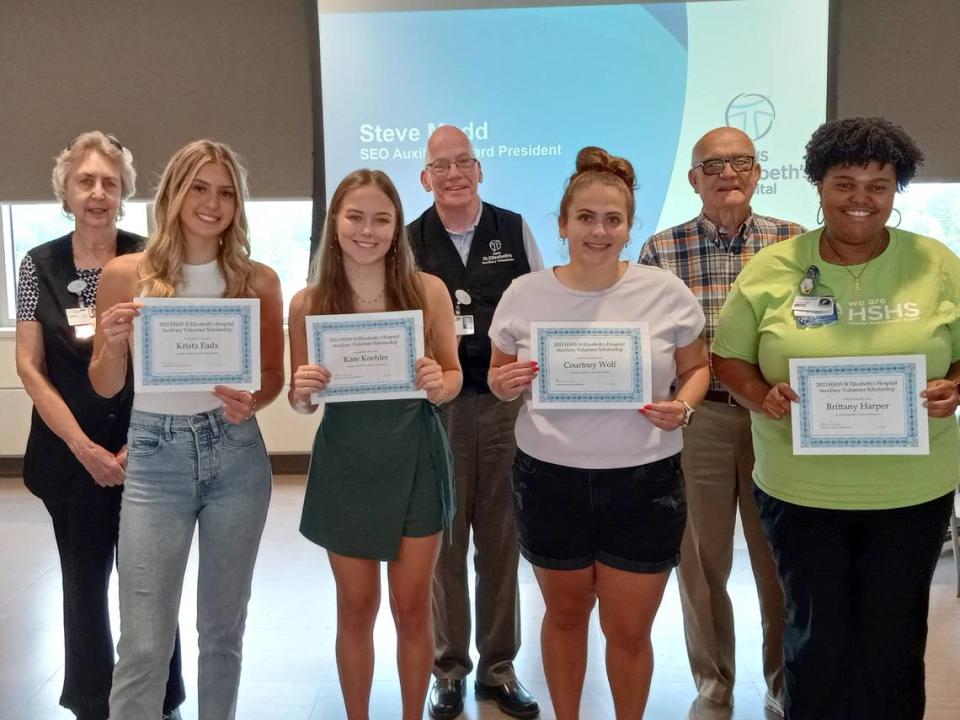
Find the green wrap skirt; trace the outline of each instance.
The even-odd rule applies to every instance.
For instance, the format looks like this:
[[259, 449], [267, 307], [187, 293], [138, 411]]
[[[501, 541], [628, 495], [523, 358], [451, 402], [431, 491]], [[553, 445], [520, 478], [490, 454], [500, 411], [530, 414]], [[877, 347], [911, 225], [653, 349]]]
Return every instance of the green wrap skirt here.
[[401, 537], [422, 537], [432, 535], [449, 527], [454, 511], [453, 458], [438, 410], [425, 399], [327, 403], [313, 446], [300, 529], [307, 539], [339, 555], [386, 561], [396, 559]]

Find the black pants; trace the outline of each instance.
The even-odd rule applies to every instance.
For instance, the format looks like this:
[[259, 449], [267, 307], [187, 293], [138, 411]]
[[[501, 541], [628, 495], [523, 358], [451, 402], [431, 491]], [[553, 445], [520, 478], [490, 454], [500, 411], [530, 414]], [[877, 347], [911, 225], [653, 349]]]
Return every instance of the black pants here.
[[[45, 498], [44, 502], [51, 516], [60, 557], [63, 582], [65, 661], [65, 679], [60, 704], [74, 712], [80, 720], [106, 720], [109, 715], [109, 701], [114, 663], [114, 647], [108, 607], [108, 585], [115, 563], [121, 493], [107, 490], [93, 500], [77, 503], [64, 499]], [[172, 657], [164, 704], [164, 714], [177, 708], [186, 697], [181, 671], [179, 632]]]
[[785, 598], [784, 664], [787, 720], [922, 720], [925, 706], [924, 663], [930, 586], [953, 502], [953, 493], [915, 506], [886, 510], [833, 510], [804, 507], [777, 500], [755, 487], [754, 492], [765, 534], [771, 545]]

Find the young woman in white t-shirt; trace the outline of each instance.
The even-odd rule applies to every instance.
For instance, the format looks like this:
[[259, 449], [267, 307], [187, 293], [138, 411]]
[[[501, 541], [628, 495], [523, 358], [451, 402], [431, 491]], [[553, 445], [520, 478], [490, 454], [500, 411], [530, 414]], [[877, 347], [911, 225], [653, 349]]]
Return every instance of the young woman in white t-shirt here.
[[[680, 457], [683, 427], [709, 387], [707, 350], [699, 336], [705, 320], [697, 300], [682, 282], [669, 272], [619, 260], [628, 240], [635, 207], [635, 175], [630, 162], [589, 146], [581, 151], [560, 205], [559, 231], [569, 244], [570, 263], [517, 278], [501, 299], [490, 329], [493, 351], [488, 385], [504, 402], [528, 394], [515, 426], [518, 450], [514, 466], [514, 499], [522, 552], [533, 565], [547, 607], [540, 633], [544, 668], [557, 720], [578, 719], [586, 663], [589, 617], [598, 600], [601, 626], [606, 638], [606, 666], [617, 718], [641, 718], [647, 701], [653, 665], [650, 631], [671, 569], [677, 564], [686, 515]], [[539, 372], [531, 346], [530, 323], [540, 321], [648, 322], [651, 347], [653, 401], [639, 410], [538, 410], [531, 408], [528, 391]]]

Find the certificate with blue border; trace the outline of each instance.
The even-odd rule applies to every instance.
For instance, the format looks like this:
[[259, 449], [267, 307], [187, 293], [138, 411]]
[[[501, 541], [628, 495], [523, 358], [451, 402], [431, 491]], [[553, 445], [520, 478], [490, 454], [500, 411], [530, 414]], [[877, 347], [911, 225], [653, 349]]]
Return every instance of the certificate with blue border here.
[[530, 324], [532, 353], [539, 365], [539, 374], [532, 384], [532, 407], [540, 409], [638, 409], [650, 402], [652, 378], [649, 327], [647, 322], [535, 322]]
[[426, 392], [415, 387], [416, 361], [424, 355], [423, 315], [421, 310], [378, 313], [306, 316], [306, 325], [309, 363], [325, 367], [331, 374], [331, 379], [324, 391], [311, 396], [314, 403], [413, 398], [426, 398]]
[[135, 392], [142, 393], [210, 391], [217, 385], [224, 385], [235, 389], [254, 391], [260, 389], [261, 380], [260, 359], [260, 300], [256, 298], [162, 298], [138, 297], [137, 301], [143, 304], [139, 317], [135, 318], [133, 355]]
[[920, 393], [927, 387], [926, 358], [920, 355], [796, 359], [790, 359], [790, 384], [800, 397], [799, 402], [791, 411], [794, 455], [929, 455], [928, 415]]

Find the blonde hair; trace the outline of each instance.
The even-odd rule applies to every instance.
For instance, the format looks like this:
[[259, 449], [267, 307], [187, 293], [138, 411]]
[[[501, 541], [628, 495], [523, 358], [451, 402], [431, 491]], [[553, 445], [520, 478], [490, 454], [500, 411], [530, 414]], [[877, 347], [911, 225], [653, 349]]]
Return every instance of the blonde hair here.
[[[384, 298], [387, 310], [405, 310], [420, 309], [424, 311], [424, 327], [429, 328], [425, 298], [413, 253], [406, 234], [400, 197], [394, 185], [387, 175], [379, 170], [359, 169], [346, 176], [337, 187], [332, 197], [325, 224], [323, 235], [312, 264], [310, 285], [306, 300], [307, 314], [342, 314], [354, 312], [354, 295], [346, 276], [336, 229], [337, 218], [347, 195], [358, 188], [372, 186], [383, 192], [394, 206], [396, 224], [390, 248], [386, 255]], [[425, 345], [430, 346], [428, 336]]]
[[82, 133], [74, 138], [54, 159], [55, 163], [52, 173], [51, 182], [55, 198], [60, 201], [65, 212], [71, 212], [66, 203], [66, 184], [75, 165], [91, 150], [95, 150], [116, 164], [121, 179], [121, 207], [118, 215], [122, 216], [122, 202], [133, 196], [136, 190], [136, 172], [131, 151], [122, 146], [115, 136], [96, 130]]
[[245, 200], [248, 196], [246, 170], [237, 154], [228, 145], [207, 139], [192, 142], [175, 153], [164, 170], [157, 192], [154, 206], [155, 230], [150, 236], [140, 265], [140, 291], [155, 297], [169, 297], [175, 295], [175, 289], [182, 279], [182, 271], [186, 250], [179, 217], [184, 200], [201, 167], [208, 163], [221, 164], [228, 170], [235, 188], [236, 208], [232, 221], [221, 237], [217, 261], [226, 285], [223, 297], [249, 297], [253, 295], [254, 268], [250, 256], [247, 219], [245, 213]]
[[623, 192], [627, 207], [627, 218], [628, 226], [632, 226], [635, 213], [635, 199], [636, 177], [632, 164], [626, 159], [612, 155], [602, 148], [589, 146], [580, 150], [576, 159], [576, 168], [569, 180], [561, 200], [559, 219], [563, 222], [575, 192], [581, 188], [597, 182], [616, 187]]

